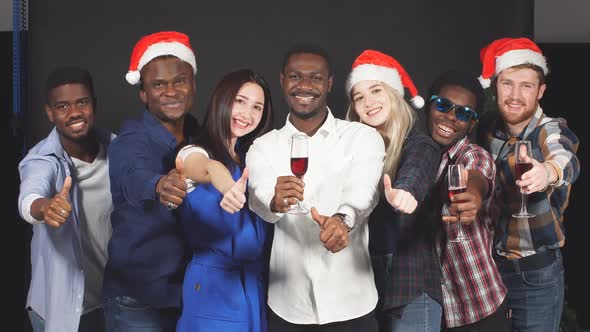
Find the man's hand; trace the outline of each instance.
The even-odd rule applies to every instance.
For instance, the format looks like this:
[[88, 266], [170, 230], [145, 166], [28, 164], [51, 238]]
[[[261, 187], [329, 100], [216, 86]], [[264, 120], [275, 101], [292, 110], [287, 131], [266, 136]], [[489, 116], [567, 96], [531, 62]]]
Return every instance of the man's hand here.
[[313, 219], [321, 227], [320, 236], [320, 240], [329, 251], [336, 253], [345, 248], [349, 242], [349, 238], [348, 229], [340, 219], [339, 217], [330, 217], [319, 214], [316, 208], [312, 206], [311, 213]]
[[449, 209], [451, 215], [442, 217], [443, 221], [448, 222], [457, 222], [460, 215], [460, 221], [464, 224], [470, 224], [476, 220], [478, 212], [482, 205], [482, 198], [477, 190], [470, 191], [468, 187], [466, 192], [454, 195], [451, 199], [451, 203]]
[[296, 176], [278, 176], [275, 188], [275, 193], [270, 203], [270, 207], [271, 211], [276, 212], [283, 213], [287, 211], [291, 205], [296, 204], [297, 200], [302, 201], [304, 198], [303, 194], [304, 192], [304, 182]]
[[245, 191], [246, 191], [249, 172], [247, 167], [244, 169], [242, 174], [238, 181], [224, 193], [223, 199], [221, 200], [220, 205], [226, 212], [232, 214], [242, 209], [246, 201]]
[[175, 208], [182, 203], [186, 195], [187, 186], [185, 182], [186, 178], [182, 159], [176, 157], [176, 168], [172, 169], [167, 175], [161, 177], [156, 186], [156, 191], [159, 195], [159, 199], [160, 203], [167, 207], [169, 202], [175, 205], [172, 207]]
[[67, 176], [64, 181], [63, 189], [49, 200], [45, 201], [46, 203], [41, 206], [40, 210], [42, 217], [46, 224], [53, 227], [60, 227], [66, 221], [70, 214], [72, 209], [69, 200], [69, 192], [71, 188], [72, 182], [71, 177]]
[[388, 174], [384, 174], [383, 182], [384, 184], [384, 190], [386, 198], [389, 204], [396, 210], [403, 213], [409, 214], [413, 213], [417, 206], [417, 201], [412, 194], [404, 190], [400, 189], [396, 189], [392, 188], [391, 180]]
[[523, 159], [524, 162], [532, 162], [532, 168], [528, 171], [522, 175], [521, 179], [516, 180], [516, 184], [521, 188], [521, 192], [525, 194], [530, 194], [534, 192], [539, 192], [544, 191], [547, 187], [550, 180], [548, 175], [548, 171], [544, 165], [533, 158], [529, 158], [527, 155]]
[[472, 183], [469, 182], [470, 176], [469, 170], [464, 169], [464, 177], [467, 184], [466, 190], [465, 192], [456, 194], [450, 197], [449, 216], [443, 216], [442, 219], [445, 222], [456, 222], [460, 220], [462, 224], [470, 224], [476, 220], [478, 212], [482, 205], [483, 198], [482, 197], [482, 191], [487, 191], [487, 185], [482, 188], [482, 184], [487, 181], [482, 174], [476, 171], [471, 171], [476, 173], [472, 174]]

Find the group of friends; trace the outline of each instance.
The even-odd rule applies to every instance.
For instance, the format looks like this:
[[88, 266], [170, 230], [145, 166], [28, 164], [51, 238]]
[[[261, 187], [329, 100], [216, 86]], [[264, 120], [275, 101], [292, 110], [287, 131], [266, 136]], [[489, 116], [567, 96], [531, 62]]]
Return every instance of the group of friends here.
[[[21, 181], [18, 203], [21, 217], [33, 225], [31, 282], [26, 307], [34, 331], [322, 331], [558, 331], [564, 300], [564, 273], [560, 248], [565, 244], [563, 218], [572, 185], [579, 175], [578, 139], [562, 118], [548, 116], [538, 103], [546, 89], [547, 62], [538, 46], [528, 38], [501, 38], [481, 49], [482, 75], [459, 71], [445, 71], [434, 80], [424, 101], [403, 66], [391, 55], [367, 49], [355, 59], [345, 84], [349, 105], [345, 119], [336, 118], [325, 100], [334, 85], [332, 61], [327, 52], [315, 44], [296, 44], [285, 53], [280, 71], [280, 87], [290, 111], [283, 127], [273, 130], [273, 107], [269, 85], [260, 74], [247, 68], [228, 73], [215, 85], [201, 125], [190, 113], [197, 86], [197, 61], [187, 34], [163, 30], [143, 37], [134, 46], [125, 80], [136, 87], [145, 108], [138, 117], [125, 121], [117, 135], [96, 127], [97, 101], [90, 72], [78, 67], [57, 67], [46, 79], [45, 111], [54, 128], [47, 137], [33, 147], [19, 165]], [[304, 177], [294, 176], [289, 165], [292, 136], [307, 135], [309, 159]], [[526, 139], [532, 144], [532, 168], [516, 179], [514, 143]], [[455, 163], [465, 166], [466, 191], [448, 198], [447, 168]], [[484, 114], [484, 87], [492, 89], [498, 112]], [[524, 193], [531, 218], [514, 218]], [[288, 210], [299, 202], [311, 210], [306, 214], [291, 214]], [[418, 112], [424, 111], [426, 131], [420, 128]], [[460, 224], [467, 240], [455, 242]]]

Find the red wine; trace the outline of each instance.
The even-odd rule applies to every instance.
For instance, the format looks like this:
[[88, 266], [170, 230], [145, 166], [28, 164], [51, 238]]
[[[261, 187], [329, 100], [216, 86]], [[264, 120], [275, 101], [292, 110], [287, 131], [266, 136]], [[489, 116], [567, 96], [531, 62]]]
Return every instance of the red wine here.
[[517, 180], [521, 179], [522, 175], [528, 171], [532, 168], [532, 163], [516, 163], [515, 166], [515, 172], [516, 178]]
[[291, 170], [295, 176], [300, 177], [301, 177], [306, 173], [308, 165], [308, 159], [309, 158], [306, 157], [302, 158], [291, 158]]
[[[456, 188], [449, 188], [448, 193], [449, 199], [451, 199], [454, 195], [466, 192], [466, 187], [458, 187], [460, 188], [454, 187]], [[462, 202], [458, 201], [454, 203], [460, 203]]]

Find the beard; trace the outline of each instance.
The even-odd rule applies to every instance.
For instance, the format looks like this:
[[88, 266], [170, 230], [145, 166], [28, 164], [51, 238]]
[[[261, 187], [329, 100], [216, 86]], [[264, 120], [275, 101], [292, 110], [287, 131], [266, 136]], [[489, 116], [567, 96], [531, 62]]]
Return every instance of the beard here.
[[538, 104], [535, 104], [533, 108], [528, 108], [520, 113], [516, 114], [505, 110], [505, 105], [499, 105], [499, 111], [501, 115], [505, 122], [511, 125], [516, 125], [522, 123], [531, 119], [534, 115], [538, 107]]

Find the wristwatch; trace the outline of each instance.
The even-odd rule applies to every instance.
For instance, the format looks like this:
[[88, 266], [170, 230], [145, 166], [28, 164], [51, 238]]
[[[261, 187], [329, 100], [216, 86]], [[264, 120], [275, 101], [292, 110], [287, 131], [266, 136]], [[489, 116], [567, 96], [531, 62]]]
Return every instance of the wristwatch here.
[[341, 221], [346, 227], [349, 233], [354, 227], [354, 226], [351, 219], [352, 218], [347, 215], [342, 213], [337, 213], [332, 216], [334, 217], [338, 217]]

